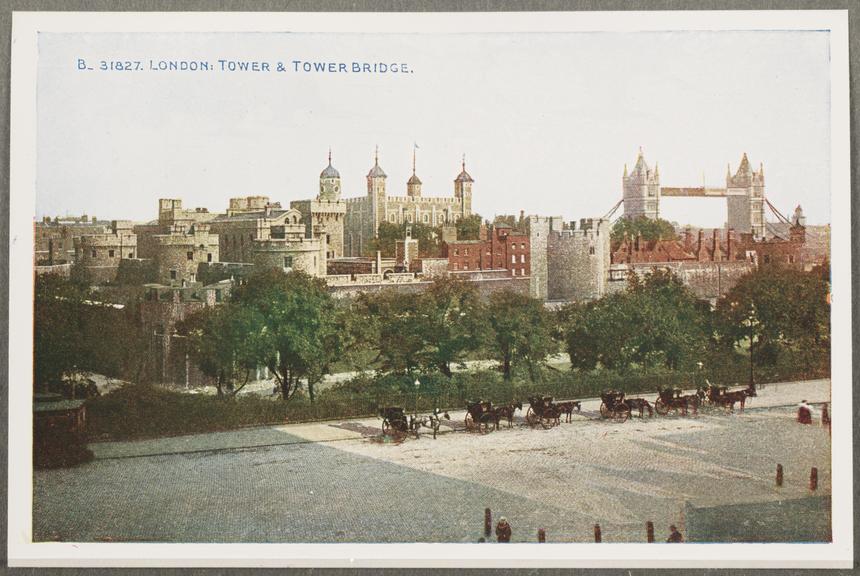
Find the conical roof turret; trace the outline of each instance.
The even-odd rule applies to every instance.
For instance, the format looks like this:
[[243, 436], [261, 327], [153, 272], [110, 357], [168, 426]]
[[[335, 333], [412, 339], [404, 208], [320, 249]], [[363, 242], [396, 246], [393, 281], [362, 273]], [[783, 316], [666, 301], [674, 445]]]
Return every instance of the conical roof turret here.
[[321, 179], [334, 178], [340, 178], [339, 172], [332, 166], [331, 155], [331, 151], [329, 148], [328, 163], [325, 169], [321, 172], [320, 177]]
[[465, 154], [463, 157], [461, 167], [462, 167], [461, 172], [454, 181], [456, 182], [475, 182], [472, 178], [467, 172], [465, 168]]
[[369, 172], [368, 175], [369, 178], [387, 178], [386, 174], [379, 165], [378, 160], [378, 146], [375, 151], [375, 155], [374, 159], [375, 161], [374, 165]]

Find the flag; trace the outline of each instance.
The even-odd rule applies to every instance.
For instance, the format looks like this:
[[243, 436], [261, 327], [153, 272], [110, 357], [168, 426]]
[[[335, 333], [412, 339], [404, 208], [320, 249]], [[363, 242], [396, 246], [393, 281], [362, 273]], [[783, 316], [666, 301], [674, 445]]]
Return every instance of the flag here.
[[417, 143], [414, 143], [414, 147], [415, 149], [419, 149], [419, 147]]

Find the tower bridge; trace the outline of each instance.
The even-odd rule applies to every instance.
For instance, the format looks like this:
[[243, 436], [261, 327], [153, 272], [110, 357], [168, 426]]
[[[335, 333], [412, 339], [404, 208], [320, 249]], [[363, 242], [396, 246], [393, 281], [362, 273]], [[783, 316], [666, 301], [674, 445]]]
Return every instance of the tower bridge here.
[[[765, 213], [766, 200], [764, 190], [764, 172], [761, 163], [758, 172], [752, 169], [746, 153], [744, 153], [737, 171], [732, 175], [730, 164], [727, 170], [725, 187], [661, 187], [659, 171], [657, 165], [652, 169], [647, 165], [641, 147], [633, 170], [629, 172], [626, 163], [622, 179], [623, 197], [619, 204], [623, 204], [625, 218], [645, 217], [653, 219], [659, 218], [660, 197], [691, 197], [726, 198], [728, 227], [742, 233], [752, 233], [755, 238], [763, 238], [766, 230]], [[611, 212], [617, 209], [618, 204]]]

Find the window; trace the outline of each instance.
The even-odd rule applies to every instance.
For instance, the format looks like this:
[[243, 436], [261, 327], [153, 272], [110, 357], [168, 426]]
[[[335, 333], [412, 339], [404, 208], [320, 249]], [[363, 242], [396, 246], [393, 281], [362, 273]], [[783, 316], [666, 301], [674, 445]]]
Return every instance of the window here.
[[464, 256], [468, 256], [469, 255], [469, 251], [468, 248], [464, 248]]
[[454, 264], [454, 268], [455, 270], [459, 270], [459, 264], [455, 262]]
[[520, 263], [525, 263], [525, 256], [526, 255], [522, 254], [520, 256]]
[[455, 248], [454, 251], [454, 255], [457, 256], [459, 255], [459, 249]]
[[526, 271], [525, 268], [521, 268], [521, 276], [525, 276], [526, 275]]
[[91, 256], [92, 258], [96, 258], [96, 251], [97, 250], [93, 249], [91, 251]]
[[423, 216], [423, 221], [426, 223], [430, 222], [429, 221], [429, 215], [425, 213]]
[[463, 266], [463, 270], [468, 270], [469, 268], [468, 263], [464, 263]]
[[188, 260], [193, 260], [194, 253], [192, 252], [194, 251], [190, 251], [186, 253], [187, 259]]
[[108, 252], [109, 258], [114, 258], [115, 256], [115, 251], [113, 250], [109, 250]]
[[526, 246], [525, 243], [521, 243], [521, 249], [524, 250], [525, 250]]
[[511, 263], [514, 264], [516, 263], [516, 255], [512, 255], [511, 258]]
[[395, 214], [391, 214], [389, 217], [389, 221], [392, 223], [395, 223], [396, 221], [396, 216]]
[[590, 255], [594, 255], [595, 254], [595, 250], [593, 246], [589, 248], [589, 253]]
[[170, 278], [171, 280], [175, 280], [177, 278], [177, 274], [176, 270], [171, 270], [170, 273]]
[[128, 254], [128, 258], [134, 258], [134, 256], [133, 252], [131, 252]]
[[788, 262], [790, 263], [794, 263], [795, 261], [794, 255], [789, 255], [788, 258]]
[[292, 268], [293, 264], [293, 257], [291, 256], [285, 256], [284, 259], [284, 267], [287, 268]]
[[770, 263], [770, 255], [764, 255], [764, 263]]
[[212, 262], [212, 255], [211, 253], [207, 253], [207, 262]]

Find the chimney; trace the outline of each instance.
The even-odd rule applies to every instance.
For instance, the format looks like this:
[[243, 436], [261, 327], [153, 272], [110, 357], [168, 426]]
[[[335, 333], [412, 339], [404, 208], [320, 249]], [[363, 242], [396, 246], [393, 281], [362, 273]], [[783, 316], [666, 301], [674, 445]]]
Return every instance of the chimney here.
[[687, 253], [691, 252], [692, 248], [692, 235], [691, 226], [686, 226], [684, 233], [684, 248]]
[[727, 230], [727, 234], [726, 249], [727, 247], [726, 259], [729, 261], [733, 260], [733, 239], [734, 231], [731, 227]]
[[698, 232], [697, 258], [699, 262], [707, 260], [707, 257], [704, 242], [704, 237], [702, 228]]
[[714, 262], [718, 262], [722, 261], [722, 255], [720, 239], [720, 229], [714, 229], [712, 239], [712, 259]]

